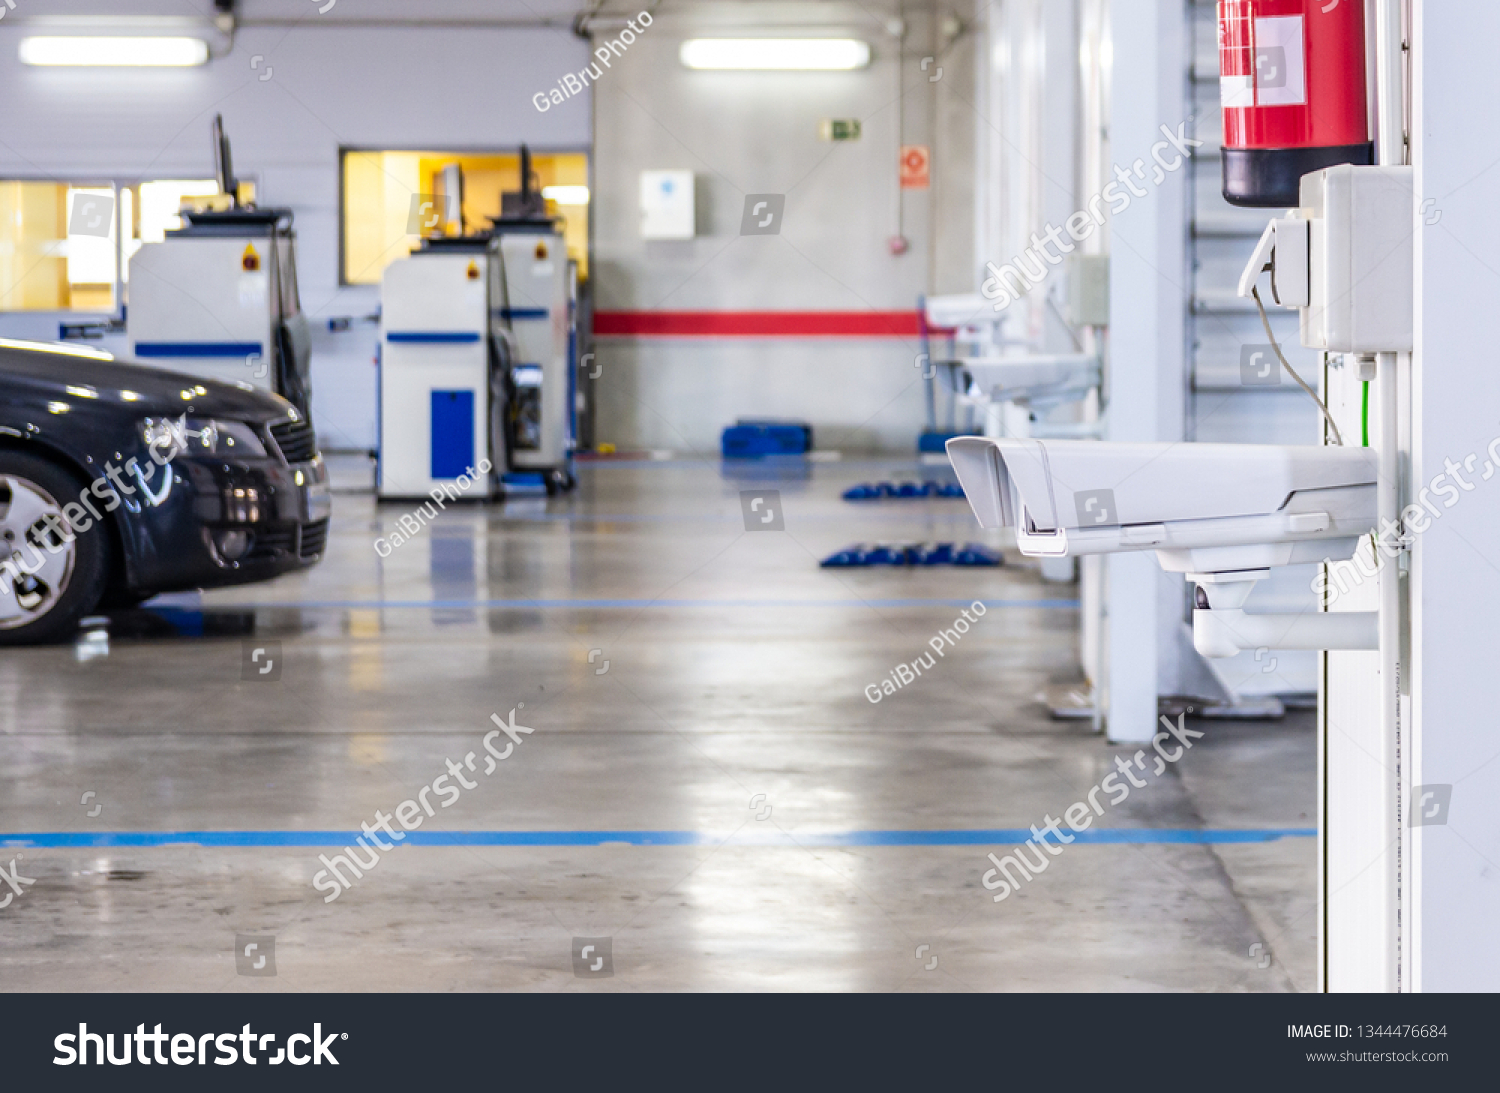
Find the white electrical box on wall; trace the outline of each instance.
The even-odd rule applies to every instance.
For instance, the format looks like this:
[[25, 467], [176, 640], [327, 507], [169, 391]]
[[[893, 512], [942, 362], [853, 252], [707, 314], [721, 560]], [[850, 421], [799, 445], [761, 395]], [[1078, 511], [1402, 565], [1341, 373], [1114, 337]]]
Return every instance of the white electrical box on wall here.
[[695, 238], [694, 174], [689, 170], [655, 170], [640, 172], [641, 235], [645, 240], [683, 240]]
[[1068, 256], [1065, 266], [1067, 273], [1067, 310], [1069, 321], [1076, 326], [1109, 326], [1109, 275], [1108, 256], [1077, 253]]
[[[1414, 343], [1414, 251], [1415, 209], [1411, 166], [1357, 166], [1343, 165], [1308, 174], [1301, 181], [1299, 215], [1310, 220], [1306, 256], [1308, 272], [1308, 301], [1301, 313], [1301, 341], [1308, 348], [1337, 352], [1373, 353], [1410, 351]], [[1277, 254], [1276, 265], [1280, 273], [1283, 255]]]

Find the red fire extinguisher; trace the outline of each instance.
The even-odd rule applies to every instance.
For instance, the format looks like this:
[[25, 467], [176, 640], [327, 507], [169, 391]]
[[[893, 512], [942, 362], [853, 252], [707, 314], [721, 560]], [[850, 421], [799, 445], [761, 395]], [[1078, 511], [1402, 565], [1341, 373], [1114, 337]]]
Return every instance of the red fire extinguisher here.
[[1367, 101], [1364, 4], [1358, 0], [1264, 0], [1218, 0], [1218, 26], [1221, 101], [1223, 110], [1223, 195], [1232, 205], [1261, 207], [1297, 206], [1301, 176], [1336, 164], [1369, 164], [1374, 162]]

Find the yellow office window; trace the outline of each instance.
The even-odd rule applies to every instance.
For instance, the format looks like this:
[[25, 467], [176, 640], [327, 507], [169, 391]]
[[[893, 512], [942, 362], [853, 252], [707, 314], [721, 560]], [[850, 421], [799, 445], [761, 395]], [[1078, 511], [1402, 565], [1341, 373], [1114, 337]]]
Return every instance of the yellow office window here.
[[[520, 157], [518, 153], [475, 154], [426, 151], [381, 151], [346, 149], [342, 151], [342, 282], [348, 284], [378, 284], [387, 264], [416, 250], [424, 234], [455, 236], [483, 231], [501, 212], [501, 193], [520, 190]], [[580, 277], [587, 277], [588, 243], [588, 159], [585, 153], [533, 153], [534, 184], [545, 194], [549, 213], [561, 219], [569, 256], [579, 263]]]
[[117, 261], [116, 189], [110, 184], [78, 185], [46, 181], [0, 180], [0, 311], [40, 310], [110, 312], [114, 307]]

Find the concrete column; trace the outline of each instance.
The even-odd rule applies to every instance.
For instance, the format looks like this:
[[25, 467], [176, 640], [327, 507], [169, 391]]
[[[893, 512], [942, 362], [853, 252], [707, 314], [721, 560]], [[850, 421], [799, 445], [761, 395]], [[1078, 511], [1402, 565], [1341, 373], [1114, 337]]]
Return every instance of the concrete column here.
[[[1145, 161], [1144, 180], [1132, 174], [1131, 183], [1146, 196], [1136, 196], [1110, 220], [1110, 314], [1109, 318], [1107, 439], [1113, 441], [1183, 440], [1186, 384], [1187, 228], [1187, 170], [1178, 169], [1154, 183], [1150, 147], [1187, 120], [1188, 12], [1183, 0], [1111, 0], [1112, 59], [1110, 79], [1109, 163], [1129, 172], [1138, 159]], [[1147, 740], [1156, 731], [1159, 663], [1180, 624], [1180, 593], [1168, 585], [1152, 553], [1113, 555], [1105, 561], [1104, 721], [1111, 740]]]

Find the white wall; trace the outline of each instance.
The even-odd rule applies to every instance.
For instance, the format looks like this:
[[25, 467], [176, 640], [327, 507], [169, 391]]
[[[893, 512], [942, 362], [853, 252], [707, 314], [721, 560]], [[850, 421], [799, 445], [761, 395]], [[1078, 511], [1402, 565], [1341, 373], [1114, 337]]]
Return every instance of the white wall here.
[[[886, 244], [897, 228], [897, 50], [884, 25], [892, 5], [755, 3], [667, 8], [595, 86], [595, 308], [602, 311], [911, 311], [936, 280], [948, 291], [975, 291], [979, 281], [966, 229], [946, 231], [942, 248], [934, 251], [934, 192], [908, 189], [902, 197], [908, 252], [893, 256]], [[790, 416], [812, 421], [820, 448], [912, 450], [924, 420], [923, 392], [913, 360], [920, 349], [915, 338], [610, 338], [596, 345], [601, 366], [599, 439], [623, 446], [717, 451], [720, 430], [740, 415]], [[931, 10], [911, 5], [906, 17], [904, 141], [932, 145], [935, 174], [967, 175], [974, 113], [962, 103], [969, 93], [966, 44], [942, 57], [943, 79], [932, 83], [935, 67], [921, 70], [921, 57], [933, 54]], [[799, 24], [817, 36], [853, 36], [871, 43], [875, 58], [867, 70], [834, 73], [690, 72], [677, 61], [680, 42], [687, 37], [792, 33]], [[697, 174], [698, 237], [682, 243], [640, 240], [636, 182], [642, 169], [690, 169]], [[752, 193], [786, 194], [785, 220], [779, 236], [739, 236], [745, 196]], [[819, 120], [860, 118], [862, 139], [837, 145], [819, 140]], [[965, 229], [973, 212], [961, 186], [943, 204]], [[933, 113], [941, 92], [945, 124], [962, 139], [934, 140]]]
[[[18, 64], [16, 46], [35, 14], [119, 14], [120, 4], [31, 2], [0, 23], [0, 100], [6, 104], [6, 124], [0, 148], [0, 176], [36, 178], [114, 177], [126, 180], [211, 175], [209, 127], [214, 112], [222, 112], [233, 142], [236, 172], [257, 179], [261, 204], [289, 205], [296, 213], [303, 306], [314, 322], [315, 417], [326, 447], [373, 448], [375, 437], [375, 327], [363, 323], [347, 334], [328, 334], [326, 317], [370, 314], [378, 304], [377, 287], [338, 288], [338, 147], [511, 149], [524, 141], [536, 148], [587, 148], [591, 134], [587, 97], [540, 114], [529, 97], [585, 63], [586, 45], [566, 28], [572, 7], [549, 0], [497, 4], [483, 0], [423, 0], [420, 6], [395, 0], [344, 0], [324, 15], [305, 0], [248, 0], [240, 6], [246, 20], [228, 56], [186, 70], [37, 69]], [[56, 337], [56, 318], [0, 314], [0, 334]], [[192, 8], [165, 0], [131, 0], [130, 15], [181, 15]], [[416, 10], [422, 20], [469, 19], [469, 24], [448, 26], [368, 25], [373, 20], [409, 20]], [[485, 25], [505, 20], [537, 19], [538, 14], [564, 16], [557, 27]], [[281, 25], [252, 25], [267, 18]]]

